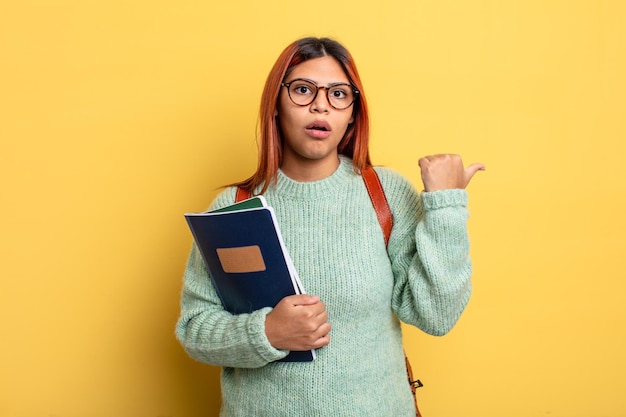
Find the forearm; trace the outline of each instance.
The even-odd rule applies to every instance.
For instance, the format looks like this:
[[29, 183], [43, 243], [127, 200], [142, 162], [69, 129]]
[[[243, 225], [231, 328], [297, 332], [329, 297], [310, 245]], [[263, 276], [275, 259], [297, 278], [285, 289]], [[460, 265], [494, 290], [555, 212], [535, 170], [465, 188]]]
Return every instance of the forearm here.
[[265, 334], [265, 318], [271, 308], [259, 310], [249, 314], [232, 315], [223, 308], [200, 256], [194, 247], [185, 274], [185, 281], [181, 303], [181, 315], [176, 328], [176, 336], [190, 356], [197, 360], [214, 365], [232, 367], [260, 367], [284, 357], [288, 352], [275, 349], [271, 346]]
[[394, 274], [396, 278], [393, 301], [394, 310], [401, 320], [416, 326], [429, 334], [442, 335], [450, 331], [457, 321], [469, 300], [471, 292], [471, 261], [469, 257], [469, 241], [467, 233], [467, 193], [462, 190], [446, 190], [422, 195], [419, 220], [414, 230], [414, 239], [406, 239], [402, 242], [394, 263]]

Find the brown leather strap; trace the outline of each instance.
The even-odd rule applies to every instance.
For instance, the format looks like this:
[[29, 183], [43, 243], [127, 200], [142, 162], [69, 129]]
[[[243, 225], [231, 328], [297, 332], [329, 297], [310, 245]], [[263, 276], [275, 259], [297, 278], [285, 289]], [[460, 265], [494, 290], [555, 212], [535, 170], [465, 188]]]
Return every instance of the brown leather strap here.
[[393, 224], [393, 217], [387, 200], [379, 178], [373, 167], [370, 166], [362, 170], [362, 176], [369, 194], [379, 222], [383, 232], [385, 243], [387, 245], [389, 240]]
[[235, 201], [238, 202], [245, 200], [251, 197], [251, 193], [248, 191], [240, 187], [237, 188], [237, 189]]
[[423, 386], [422, 382], [419, 379], [415, 380], [413, 378], [413, 374], [411, 365], [408, 358], [405, 353], [405, 359], [407, 375], [408, 379], [411, 389], [415, 405], [416, 413], [416, 417], [422, 417], [421, 413], [418, 407], [416, 396], [416, 389]]

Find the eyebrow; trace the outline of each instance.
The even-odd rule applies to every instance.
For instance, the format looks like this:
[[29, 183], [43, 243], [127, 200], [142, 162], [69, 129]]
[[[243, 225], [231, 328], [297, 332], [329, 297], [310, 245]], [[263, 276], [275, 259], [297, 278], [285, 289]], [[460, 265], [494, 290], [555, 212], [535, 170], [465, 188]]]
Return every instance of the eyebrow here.
[[[291, 83], [295, 81], [306, 81], [311, 83], [319, 87], [320, 85], [319, 83], [311, 79], [302, 77], [298, 77], [293, 79], [289, 81], [282, 81], [285, 83]], [[332, 82], [325, 85], [327, 86], [348, 85], [350, 86], [353, 84], [349, 81], [340, 81], [336, 82]]]

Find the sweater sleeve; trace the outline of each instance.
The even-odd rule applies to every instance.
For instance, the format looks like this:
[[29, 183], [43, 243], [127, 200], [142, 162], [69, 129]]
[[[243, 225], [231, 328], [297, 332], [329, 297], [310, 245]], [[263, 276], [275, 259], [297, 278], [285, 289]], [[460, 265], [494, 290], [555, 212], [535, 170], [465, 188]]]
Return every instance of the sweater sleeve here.
[[432, 335], [444, 335], [452, 329], [467, 305], [471, 292], [471, 277], [472, 267], [469, 255], [469, 241], [467, 229], [467, 191], [460, 189], [452, 189], [418, 194], [408, 181], [398, 175], [387, 170], [383, 175], [383, 185], [394, 216], [394, 224], [388, 247], [394, 278], [392, 305], [394, 312], [402, 321], [411, 324]]
[[[265, 334], [265, 318], [272, 308], [265, 308], [249, 314], [233, 315], [224, 309], [198, 248], [194, 244], [191, 251], [184, 274], [184, 281], [181, 299], [181, 313], [176, 328], [176, 336], [189, 355], [194, 359], [217, 366], [247, 368], [257, 368], [285, 357], [289, 351], [278, 350], [271, 346]], [[234, 193], [229, 190], [218, 197], [211, 208], [216, 208], [227, 205], [229, 201], [234, 200]]]

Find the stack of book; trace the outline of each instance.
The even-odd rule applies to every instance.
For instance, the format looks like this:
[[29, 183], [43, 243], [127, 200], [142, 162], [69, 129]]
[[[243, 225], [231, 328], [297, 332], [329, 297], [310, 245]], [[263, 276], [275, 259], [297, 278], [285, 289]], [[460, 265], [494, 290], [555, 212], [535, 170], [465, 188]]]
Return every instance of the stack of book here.
[[[193, 235], [196, 244], [202, 255], [221, 301], [225, 309], [233, 314], [249, 313], [265, 307], [273, 307], [286, 296], [305, 293], [295, 268], [283, 241], [274, 211], [267, 203], [263, 196], [256, 196], [249, 199], [214, 211], [199, 213], [186, 213], [185, 217]], [[309, 351], [292, 351], [282, 361], [310, 361], [315, 359], [315, 350]]]

